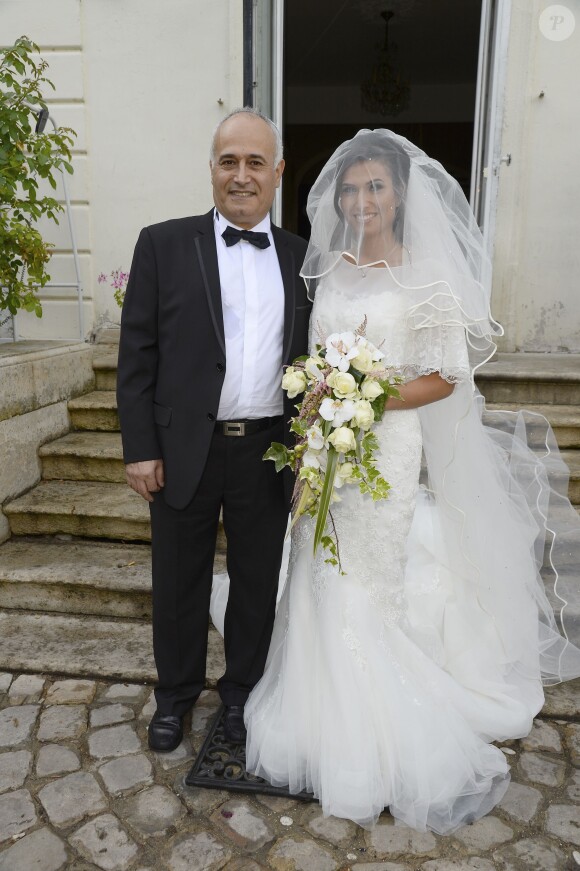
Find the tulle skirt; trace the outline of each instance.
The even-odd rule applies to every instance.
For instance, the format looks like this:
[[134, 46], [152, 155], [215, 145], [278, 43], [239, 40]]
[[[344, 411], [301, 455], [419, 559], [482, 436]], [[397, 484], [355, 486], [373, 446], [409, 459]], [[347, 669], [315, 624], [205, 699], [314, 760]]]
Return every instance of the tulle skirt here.
[[[466, 555], [452, 553], [439, 506], [430, 493], [418, 486], [422, 444], [420, 416], [411, 410], [386, 416], [377, 429], [381, 446], [379, 468], [394, 487], [387, 502], [375, 503], [348, 487], [334, 513], [346, 575], [324, 563], [324, 553], [312, 554], [313, 521], [304, 517], [294, 529], [288, 579], [278, 610], [266, 670], [246, 704], [247, 769], [294, 794], [306, 789], [320, 801], [324, 814], [350, 819], [363, 826], [371, 826], [386, 807], [397, 820], [417, 829], [447, 833], [488, 813], [501, 799], [509, 783], [509, 767], [502, 751], [489, 742], [526, 736], [544, 700], [540, 670], [540, 641], [537, 603], [529, 591], [530, 543], [525, 535], [510, 541], [510, 565], [516, 573], [510, 594], [494, 592], [494, 584], [504, 583], [500, 571], [495, 579], [476, 569], [469, 578], [461, 574]], [[505, 519], [498, 508], [482, 535], [493, 536]], [[529, 563], [518, 565], [522, 553]]]

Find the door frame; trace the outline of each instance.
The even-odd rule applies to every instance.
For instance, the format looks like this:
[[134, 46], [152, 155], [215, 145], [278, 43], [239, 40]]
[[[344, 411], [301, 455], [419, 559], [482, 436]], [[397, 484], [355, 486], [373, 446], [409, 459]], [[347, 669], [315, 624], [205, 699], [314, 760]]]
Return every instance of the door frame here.
[[[470, 203], [483, 234], [489, 253], [492, 254], [498, 191], [500, 163], [509, 161], [509, 156], [501, 157], [501, 137], [511, 9], [511, 0], [482, 0], [476, 91], [470, 196]], [[281, 131], [283, 124], [284, 16], [285, 0], [244, 0], [244, 100], [270, 117]], [[275, 223], [280, 224], [282, 211], [282, 182], [277, 191], [272, 210], [272, 217]]]
[[511, 0], [483, 0], [482, 5], [474, 122], [470, 203], [481, 231], [490, 257], [493, 251], [500, 167], [502, 162], [510, 162], [511, 156], [501, 154], [505, 86], [511, 12]]
[[[284, 0], [245, 0], [245, 28], [251, 31], [251, 44], [244, 36], [244, 100], [271, 118], [281, 132], [283, 127], [284, 11]], [[280, 225], [282, 214], [282, 182], [277, 190], [271, 212], [272, 219], [275, 224]], [[248, 82], [248, 76], [251, 69], [252, 80]], [[251, 6], [251, 21], [248, 19]]]

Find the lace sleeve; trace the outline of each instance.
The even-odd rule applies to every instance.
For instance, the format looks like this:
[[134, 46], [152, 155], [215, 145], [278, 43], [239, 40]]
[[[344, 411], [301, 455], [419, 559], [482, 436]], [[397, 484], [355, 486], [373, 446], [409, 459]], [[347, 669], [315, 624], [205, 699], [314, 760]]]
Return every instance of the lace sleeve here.
[[471, 370], [464, 328], [458, 325], [443, 325], [439, 326], [412, 331], [412, 340], [415, 347], [414, 360], [414, 366], [419, 374], [429, 374], [433, 372], [439, 372], [446, 381], [454, 383], [469, 380], [471, 376]]

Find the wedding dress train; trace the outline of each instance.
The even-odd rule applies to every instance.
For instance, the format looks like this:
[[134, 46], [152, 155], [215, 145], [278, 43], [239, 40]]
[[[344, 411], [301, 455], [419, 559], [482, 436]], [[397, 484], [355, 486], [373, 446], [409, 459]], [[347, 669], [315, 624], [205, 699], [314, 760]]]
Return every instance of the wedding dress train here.
[[[408, 379], [428, 372], [435, 345], [443, 376], [457, 383], [453, 395], [424, 409], [387, 412], [375, 429], [379, 441], [378, 468], [392, 486], [388, 500], [374, 502], [350, 485], [340, 489], [340, 501], [331, 506], [344, 574], [325, 562], [324, 550], [313, 556], [313, 520], [303, 516], [293, 529], [288, 578], [277, 613], [266, 671], [246, 702], [247, 769], [295, 793], [306, 789], [319, 799], [324, 814], [347, 818], [368, 827], [387, 806], [394, 818], [416, 828], [446, 833], [485, 814], [500, 801], [509, 783], [509, 767], [503, 751], [489, 742], [527, 735], [544, 700], [541, 676], [570, 677], [579, 659], [566, 660], [568, 646], [557, 631], [537, 567], [538, 524], [530, 511], [522, 483], [537, 460], [511, 436], [509, 452], [504, 432], [497, 443], [483, 427], [473, 393], [463, 329], [410, 330], [407, 316], [412, 300], [382, 268], [362, 270], [343, 261], [318, 288], [312, 318], [313, 334], [352, 330], [366, 319], [368, 339], [383, 349], [386, 362]], [[427, 467], [427, 488], [419, 483], [423, 456]], [[404, 285], [405, 268], [394, 271]]]

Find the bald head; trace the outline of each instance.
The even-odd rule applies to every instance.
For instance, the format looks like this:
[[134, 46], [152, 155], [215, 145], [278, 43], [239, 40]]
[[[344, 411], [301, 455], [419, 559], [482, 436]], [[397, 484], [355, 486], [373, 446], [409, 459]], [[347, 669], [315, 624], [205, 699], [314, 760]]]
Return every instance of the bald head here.
[[259, 119], [267, 125], [271, 132], [274, 144], [274, 163], [277, 164], [283, 159], [283, 147], [282, 138], [279, 130], [272, 120], [257, 109], [250, 107], [246, 107], [239, 109], [235, 109], [224, 117], [215, 128], [212, 137], [210, 151], [210, 166], [214, 163], [216, 155], [216, 141], [223, 125], [228, 123], [229, 120], [237, 116], [245, 116]]

